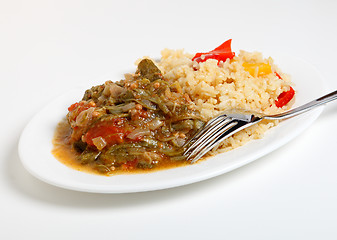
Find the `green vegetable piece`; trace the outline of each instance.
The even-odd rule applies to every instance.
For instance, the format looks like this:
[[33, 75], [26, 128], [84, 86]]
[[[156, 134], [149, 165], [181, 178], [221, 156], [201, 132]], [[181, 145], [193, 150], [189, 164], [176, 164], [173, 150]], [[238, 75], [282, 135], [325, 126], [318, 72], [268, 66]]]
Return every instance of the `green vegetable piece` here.
[[126, 90], [128, 91], [124, 91], [126, 92], [117, 97], [119, 103], [126, 103], [130, 102], [135, 98], [133, 92], [129, 90]]
[[88, 144], [80, 140], [78, 141], [73, 143], [73, 146], [76, 151], [80, 153], [81, 153], [86, 149], [87, 145]]
[[136, 72], [138, 74], [142, 77], [150, 80], [151, 82], [162, 78], [162, 74], [158, 67], [149, 59], [144, 59], [138, 64], [138, 68]]
[[193, 129], [194, 125], [194, 121], [192, 120], [183, 120], [185, 121], [181, 121], [174, 124], [172, 124], [172, 128], [175, 130], [181, 131], [184, 130], [189, 130]]
[[154, 166], [155, 165], [145, 162], [142, 161], [137, 164], [137, 168], [144, 169], [152, 169]]
[[158, 141], [154, 139], [150, 138], [146, 138], [145, 136], [140, 144], [141, 144], [146, 147], [151, 148], [157, 148], [158, 146]]
[[95, 100], [93, 101], [97, 101], [97, 100], [101, 95], [104, 89], [104, 84], [102, 85], [94, 86], [91, 88], [85, 91], [85, 93], [82, 99], [82, 100], [87, 101], [90, 99]]
[[178, 156], [182, 156], [183, 152], [184, 154], [185, 149], [183, 148], [175, 148], [169, 149], [169, 148], [167, 149], [163, 148], [165, 149], [161, 149], [158, 151], [170, 157]]
[[187, 157], [183, 155], [179, 156], [172, 156], [171, 155], [170, 160], [175, 161], [181, 161], [186, 160]]
[[102, 164], [98, 164], [100, 165], [96, 165], [95, 168], [95, 169], [101, 173], [107, 173], [111, 172], [111, 169], [106, 166]]
[[100, 154], [100, 152], [90, 152], [90, 150], [88, 150], [84, 151], [81, 155], [80, 154], [78, 158], [81, 164], [85, 165], [86, 164], [96, 161]]

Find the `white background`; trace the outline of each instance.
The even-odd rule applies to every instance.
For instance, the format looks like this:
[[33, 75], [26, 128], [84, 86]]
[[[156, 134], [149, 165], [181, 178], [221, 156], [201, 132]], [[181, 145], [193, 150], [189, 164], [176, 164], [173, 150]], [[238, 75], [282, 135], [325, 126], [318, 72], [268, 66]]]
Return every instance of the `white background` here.
[[17, 153], [18, 140], [25, 125], [46, 104], [69, 89], [73, 89], [79, 86], [91, 86], [122, 75], [126, 70], [135, 68], [134, 63], [136, 59], [145, 55], [156, 57], [163, 48], [183, 48], [189, 52], [211, 50], [229, 38], [233, 39], [233, 50], [244, 49], [250, 51], [278, 51], [300, 57], [314, 65], [325, 77], [330, 92], [337, 89], [336, 65], [337, 41], [337, 1], [270, 1], [184, 1], [180, 0], [160, 1], [7, 1], [1, 0], [0, 5], [0, 91], [1, 96], [0, 137], [0, 239], [260, 239], [337, 239], [337, 161], [336, 156], [337, 136], [337, 103], [330, 103], [316, 122], [301, 135], [280, 149], [244, 167], [218, 177], [191, 185], [160, 191], [126, 194], [96, 194], [71, 191], [51, 186], [30, 175], [23, 167]]

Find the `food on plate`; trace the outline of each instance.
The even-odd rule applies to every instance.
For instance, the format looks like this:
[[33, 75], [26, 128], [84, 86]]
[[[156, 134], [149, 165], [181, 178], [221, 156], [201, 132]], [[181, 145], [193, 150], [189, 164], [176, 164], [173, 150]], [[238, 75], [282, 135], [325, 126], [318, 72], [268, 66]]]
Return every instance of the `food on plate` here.
[[[263, 58], [262, 53], [241, 51], [236, 55], [231, 49], [231, 39], [213, 50], [205, 53], [188, 54], [181, 50], [175, 50], [163, 49], [161, 60], [155, 61], [145, 57], [137, 61], [137, 69], [134, 74], [127, 73], [122, 80], [115, 82], [109, 81], [86, 90], [81, 100], [69, 106], [66, 120], [60, 123], [55, 133], [53, 153], [60, 161], [77, 168], [85, 168], [95, 172], [108, 175], [129, 172], [139, 172], [151, 169], [160, 169], [188, 164], [183, 155], [185, 144], [209, 119], [224, 111], [232, 109], [242, 109], [269, 114], [273, 114], [282, 112], [289, 108], [293, 101], [295, 93], [288, 75], [282, 72], [274, 63], [272, 58]], [[253, 139], [261, 138], [266, 130], [276, 125], [277, 121], [264, 120], [260, 123], [237, 133], [227, 139], [207, 155], [212, 155], [238, 147]]]

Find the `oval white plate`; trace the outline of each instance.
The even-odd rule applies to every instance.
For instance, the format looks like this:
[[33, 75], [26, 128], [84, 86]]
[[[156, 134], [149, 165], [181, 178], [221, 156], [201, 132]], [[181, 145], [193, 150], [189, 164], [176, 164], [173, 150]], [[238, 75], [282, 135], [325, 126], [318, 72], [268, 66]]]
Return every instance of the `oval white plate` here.
[[[44, 108], [31, 120], [22, 133], [19, 143], [19, 154], [24, 167], [33, 175], [43, 181], [56, 186], [68, 189], [80, 191], [102, 193], [122, 193], [148, 191], [169, 188], [188, 184], [211, 178], [230, 171], [253, 161], [280, 147], [294, 138], [312, 124], [322, 111], [322, 107], [300, 116], [282, 122], [276, 127], [267, 132], [263, 139], [253, 141], [244, 146], [229, 152], [218, 155], [200, 163], [178, 168], [143, 174], [119, 175], [110, 177], [94, 175], [74, 170], [62, 164], [51, 155], [52, 145], [52, 140], [55, 128], [59, 121], [66, 115], [68, 106], [82, 98], [84, 90], [74, 90], [57, 99]], [[282, 71], [290, 74], [294, 83], [297, 92], [295, 107], [321, 96], [326, 93], [320, 74], [309, 64], [299, 59], [287, 56], [271, 55]]]

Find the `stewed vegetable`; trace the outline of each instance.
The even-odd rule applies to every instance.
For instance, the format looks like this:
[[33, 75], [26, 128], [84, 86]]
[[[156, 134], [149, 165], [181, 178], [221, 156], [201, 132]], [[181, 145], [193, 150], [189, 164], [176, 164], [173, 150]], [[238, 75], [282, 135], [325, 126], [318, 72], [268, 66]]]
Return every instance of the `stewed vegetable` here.
[[124, 80], [117, 82], [108, 81], [101, 85], [92, 87], [86, 91], [82, 100], [69, 106], [67, 118], [72, 130], [70, 138], [70, 142], [79, 154], [77, 159], [83, 164], [88, 164], [100, 172], [105, 173], [110, 173], [118, 169], [152, 168], [158, 166], [164, 161], [175, 161], [184, 160], [182, 153], [184, 144], [197, 130], [203, 126], [205, 121], [196, 109], [188, 94], [183, 93], [178, 82], [172, 83], [165, 80], [156, 65], [150, 59], [142, 59], [135, 74], [127, 74]]

